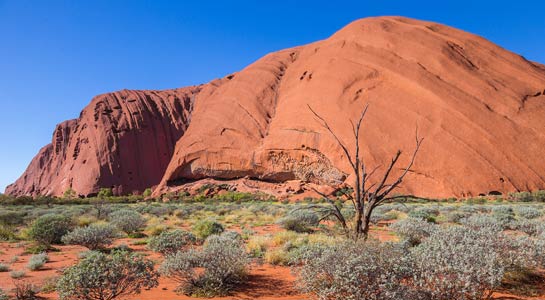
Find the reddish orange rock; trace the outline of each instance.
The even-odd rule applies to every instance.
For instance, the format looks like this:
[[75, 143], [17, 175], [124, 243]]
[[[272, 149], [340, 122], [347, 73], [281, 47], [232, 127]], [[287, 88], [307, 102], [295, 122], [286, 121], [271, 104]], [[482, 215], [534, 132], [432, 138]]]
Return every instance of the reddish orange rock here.
[[[136, 99], [134, 104], [111, 100], [112, 96], [97, 96], [77, 120], [61, 124], [56, 130], [53, 143], [42, 150], [19, 180], [6, 191], [11, 194], [60, 194], [71, 185], [80, 194], [94, 193], [101, 187], [115, 186], [123, 194], [158, 184], [155, 194], [177, 189], [184, 183], [205, 178], [224, 179], [248, 178], [279, 183], [295, 180], [327, 185], [341, 181], [351, 182], [349, 164], [332, 136], [323, 129], [309, 110], [308, 104], [327, 121], [349, 147], [354, 147], [349, 119], [356, 119], [364, 106], [369, 103], [369, 111], [364, 123], [362, 146], [365, 160], [370, 168], [387, 164], [397, 149], [404, 150], [400, 166], [407, 161], [413, 148], [416, 127], [425, 141], [412, 172], [403, 185], [404, 192], [437, 197], [462, 196], [545, 188], [545, 161], [542, 156], [545, 145], [545, 66], [529, 61], [478, 36], [439, 24], [398, 17], [379, 17], [355, 21], [325, 40], [267, 55], [236, 74], [200, 87], [158, 92], [121, 92], [110, 94]], [[134, 105], [141, 114], [138, 118], [128, 113]], [[100, 101], [110, 103], [96, 110]], [[113, 109], [115, 105], [122, 107], [120, 112]]]

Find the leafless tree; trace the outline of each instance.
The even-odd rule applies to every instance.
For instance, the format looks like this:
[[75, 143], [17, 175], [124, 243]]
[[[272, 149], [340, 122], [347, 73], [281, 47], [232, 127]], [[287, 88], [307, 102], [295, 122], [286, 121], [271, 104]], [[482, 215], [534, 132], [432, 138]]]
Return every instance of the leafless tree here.
[[418, 129], [416, 129], [415, 140], [416, 144], [409, 163], [403, 168], [401, 173], [395, 180], [391, 180], [392, 173], [403, 151], [398, 150], [391, 160], [383, 175], [378, 180], [371, 184], [369, 180], [379, 168], [378, 166], [368, 171], [363, 159], [363, 155], [360, 152], [360, 129], [368, 109], [368, 105], [366, 105], [356, 123], [350, 121], [355, 142], [355, 148], [352, 154], [346, 145], [331, 128], [326, 120], [316, 112], [308, 105], [309, 109], [324, 128], [333, 136], [337, 143], [342, 149], [348, 160], [355, 177], [353, 189], [353, 195], [349, 197], [355, 210], [355, 218], [351, 226], [339, 207], [336, 206], [334, 201], [326, 195], [316, 190], [330, 205], [329, 207], [320, 207], [323, 218], [333, 218], [338, 221], [347, 236], [357, 240], [361, 238], [367, 239], [369, 231], [371, 217], [374, 209], [383, 204], [389, 202], [408, 198], [410, 195], [405, 195], [389, 196], [402, 182], [404, 178], [409, 172], [414, 163], [416, 157], [424, 138], [418, 138]]

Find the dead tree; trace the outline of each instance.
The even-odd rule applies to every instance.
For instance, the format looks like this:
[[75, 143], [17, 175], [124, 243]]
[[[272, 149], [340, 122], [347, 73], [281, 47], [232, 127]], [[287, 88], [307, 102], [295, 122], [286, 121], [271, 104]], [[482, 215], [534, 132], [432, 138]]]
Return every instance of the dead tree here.
[[417, 154], [424, 138], [419, 138], [417, 128], [415, 138], [416, 143], [414, 151], [408, 164], [401, 173], [395, 180], [390, 180], [393, 171], [402, 153], [399, 149], [391, 160], [384, 174], [379, 179], [370, 185], [369, 180], [379, 168], [377, 167], [368, 172], [362, 156], [360, 152], [360, 129], [368, 108], [367, 104], [356, 123], [351, 120], [353, 135], [355, 142], [355, 148], [352, 154], [343, 142], [331, 128], [325, 119], [308, 106], [310, 110], [325, 129], [333, 136], [337, 143], [342, 149], [348, 160], [355, 177], [353, 196], [349, 198], [351, 201], [355, 210], [355, 218], [351, 229], [347, 219], [342, 213], [340, 208], [335, 205], [335, 202], [326, 195], [315, 190], [319, 194], [331, 205], [327, 208], [321, 207], [323, 218], [328, 218], [332, 217], [337, 220], [343, 229], [346, 235], [356, 240], [361, 238], [367, 239], [369, 231], [371, 217], [374, 209], [383, 204], [389, 202], [410, 197], [409, 195], [395, 196], [388, 196], [400, 185], [414, 163]]

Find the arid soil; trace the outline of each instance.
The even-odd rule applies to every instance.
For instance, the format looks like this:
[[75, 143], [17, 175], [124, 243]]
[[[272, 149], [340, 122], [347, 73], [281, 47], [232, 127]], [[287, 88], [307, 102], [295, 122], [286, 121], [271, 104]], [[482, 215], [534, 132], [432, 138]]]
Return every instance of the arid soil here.
[[[259, 264], [255, 263], [251, 265], [248, 283], [240, 288], [230, 296], [211, 298], [221, 300], [248, 300], [252, 299], [269, 300], [277, 300], [284, 299], [288, 300], [311, 299], [309, 296], [299, 293], [295, 287], [295, 277], [289, 267], [275, 266], [268, 264]], [[0, 262], [11, 265], [11, 270], [26, 270], [26, 276], [21, 280], [41, 286], [47, 281], [60, 275], [63, 269], [76, 263], [78, 253], [87, 250], [83, 247], [77, 246], [58, 246], [59, 252], [49, 252], [50, 261], [43, 270], [35, 271], [28, 270], [26, 266], [30, 255], [24, 253], [24, 246], [12, 243], [0, 243]], [[162, 277], [158, 288], [144, 291], [140, 294], [128, 297], [127, 299], [149, 299], [158, 300], [209, 299], [207, 298], [195, 298], [179, 295], [175, 292], [176, 284], [173, 280]], [[540, 295], [533, 297], [526, 297], [504, 292], [498, 292], [494, 294], [494, 299], [511, 300], [517, 299], [522, 300], [530, 300], [545, 299], [545, 281], [542, 281], [537, 289], [541, 291]], [[136, 240], [132, 239], [119, 239], [115, 245], [126, 244], [135, 250], [158, 262], [162, 259], [160, 255], [149, 250], [143, 245], [130, 245]], [[396, 238], [384, 224], [372, 229], [371, 236], [382, 241], [388, 241]], [[0, 288], [7, 290], [14, 288], [16, 282], [11, 279], [8, 272], [0, 272]], [[265, 226], [259, 230], [255, 230], [259, 234], [272, 233], [278, 230], [278, 226]], [[57, 299], [57, 294], [53, 292], [39, 294], [46, 299]], [[12, 265], [10, 261], [13, 256], [18, 256], [19, 260]]]

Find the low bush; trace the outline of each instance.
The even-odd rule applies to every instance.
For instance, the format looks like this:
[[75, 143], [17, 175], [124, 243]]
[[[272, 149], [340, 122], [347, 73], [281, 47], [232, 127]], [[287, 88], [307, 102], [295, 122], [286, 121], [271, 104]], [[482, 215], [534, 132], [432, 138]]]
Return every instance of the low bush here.
[[196, 237], [191, 233], [186, 231], [180, 230], [174, 230], [172, 231], [163, 231], [160, 235], [150, 238], [148, 245], [151, 250], [158, 252], [164, 255], [168, 255], [173, 254], [187, 246], [196, 243]]
[[22, 270], [15, 270], [10, 272], [10, 277], [14, 279], [18, 279], [22, 278], [26, 276], [26, 272]]
[[0, 241], [8, 241], [13, 240], [16, 238], [15, 227], [12, 225], [0, 224]]
[[541, 264], [540, 258], [543, 248], [537, 243], [527, 237], [510, 236], [493, 228], [487, 227], [475, 229], [457, 226], [452, 226], [439, 229], [435, 231], [419, 245], [412, 250], [416, 283], [421, 287], [434, 299], [440, 300], [461, 299], [473, 300], [488, 299], [495, 288], [500, 285], [507, 271], [536, 267]]
[[48, 246], [52, 244], [60, 244], [62, 238], [70, 229], [72, 225], [70, 218], [60, 215], [51, 214], [47, 214], [37, 218], [30, 226], [28, 233], [29, 237], [34, 240], [43, 245]]
[[133, 234], [140, 231], [144, 228], [146, 224], [146, 220], [141, 214], [136, 211], [128, 209], [118, 210], [113, 212], [109, 214], [109, 219], [111, 224], [115, 226], [120, 230], [128, 234]]
[[533, 219], [541, 217], [543, 215], [542, 211], [532, 207], [522, 206], [523, 207], [518, 207], [516, 210], [516, 215], [521, 218], [528, 219]]
[[196, 223], [192, 228], [194, 233], [198, 238], [203, 240], [207, 238], [212, 235], [216, 235], [220, 234], [224, 231], [224, 227], [219, 223], [215, 221], [210, 219], [205, 219], [207, 220], [202, 220]]
[[436, 219], [436, 217], [439, 213], [439, 212], [435, 210], [422, 207], [423, 208], [418, 208], [409, 212], [408, 215], [411, 218], [420, 219], [431, 223], [435, 223]]
[[543, 224], [543, 222], [537, 220], [531, 219], [521, 219], [514, 222], [512, 222], [510, 226], [513, 230], [517, 230], [525, 233], [531, 236], [535, 236], [543, 232], [545, 232], [545, 224]]
[[404, 249], [398, 245], [369, 242], [364, 244], [350, 242], [346, 242], [334, 246], [322, 247], [310, 247], [301, 257], [301, 264], [296, 270], [298, 276], [297, 285], [301, 291], [313, 295], [318, 299], [337, 300], [379, 299], [383, 300], [406, 299], [414, 299], [415, 292], [409, 287], [412, 280], [411, 266], [408, 256], [404, 254]]
[[63, 236], [62, 241], [66, 244], [76, 245], [80, 245], [85, 247], [91, 250], [96, 250], [105, 248], [113, 243], [113, 241], [117, 236], [115, 227], [109, 224], [100, 224], [96, 223], [83, 227], [79, 227], [70, 232]]
[[9, 271], [9, 266], [2, 263], [0, 263], [0, 272], [5, 272]]
[[9, 300], [9, 296], [1, 289], [0, 290], [0, 300]]
[[470, 228], [477, 230], [482, 229], [486, 229], [491, 230], [495, 232], [500, 232], [506, 228], [506, 224], [491, 216], [482, 214], [476, 214], [466, 218], [460, 220], [460, 223]]
[[390, 225], [390, 228], [404, 240], [408, 242], [410, 245], [414, 245], [421, 244], [422, 240], [430, 236], [434, 230], [436, 230], [437, 226], [421, 219], [411, 218], [407, 218], [399, 221]]
[[246, 278], [249, 261], [246, 255], [244, 246], [240, 239], [233, 238], [226, 235], [212, 235], [204, 243], [202, 250], [191, 249], [187, 251], [179, 251], [173, 255], [167, 256], [160, 268], [160, 272], [167, 277], [171, 277], [180, 283], [177, 291], [186, 295], [208, 297], [218, 296], [227, 294], [236, 286], [242, 283]]
[[35, 300], [40, 299], [38, 296], [39, 288], [32, 284], [24, 281], [17, 281], [19, 282], [15, 282], [14, 296], [16, 300]]
[[313, 227], [317, 226], [320, 219], [318, 215], [314, 212], [309, 210], [303, 209], [298, 209], [290, 212], [284, 217], [280, 219], [277, 223], [284, 229], [293, 231], [298, 232], [311, 232]]
[[123, 251], [114, 250], [110, 255], [94, 251], [90, 251], [79, 263], [66, 269], [57, 283], [57, 289], [60, 299], [111, 300], [134, 294], [139, 294], [142, 289], [150, 289], [158, 286], [158, 274], [154, 269], [153, 262], [144, 258], [140, 255]]
[[29, 269], [33, 271], [40, 270], [45, 264], [45, 263], [49, 261], [49, 258], [46, 252], [42, 253], [33, 255], [30, 257], [27, 265]]
[[265, 253], [267, 250], [269, 243], [270, 242], [268, 238], [264, 236], [252, 235], [249, 239], [246, 245], [247, 250], [250, 255], [251, 256], [257, 258], [263, 257]]

